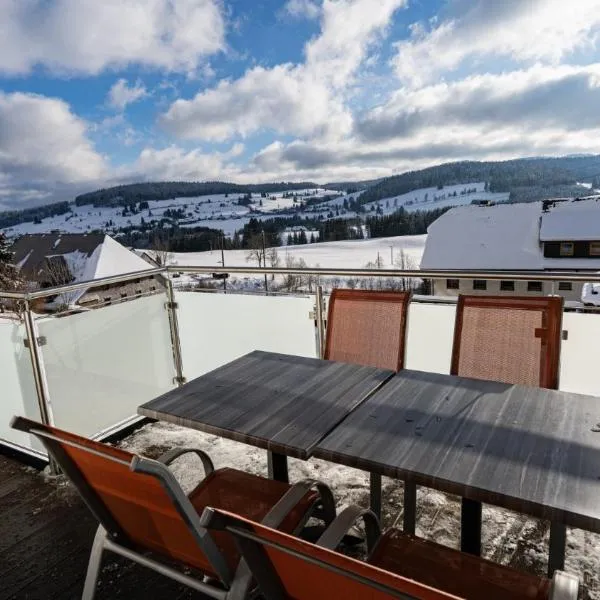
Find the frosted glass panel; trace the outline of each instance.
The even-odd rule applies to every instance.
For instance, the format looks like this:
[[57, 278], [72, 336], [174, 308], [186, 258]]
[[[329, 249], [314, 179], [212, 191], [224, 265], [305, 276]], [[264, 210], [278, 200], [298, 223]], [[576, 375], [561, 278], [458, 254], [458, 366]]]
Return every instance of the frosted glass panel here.
[[596, 395], [600, 396], [600, 367], [599, 359], [600, 353], [599, 349], [600, 343], [600, 314], [570, 313], [563, 314], [563, 330], [567, 330], [568, 338], [562, 342], [561, 351], [560, 390]]
[[140, 404], [161, 394], [173, 387], [174, 370], [167, 314], [164, 295], [156, 295], [61, 318], [45, 318], [38, 320], [39, 333], [47, 338], [47, 344], [42, 349], [54, 422], [58, 426], [86, 436], [93, 436], [135, 415]]
[[0, 440], [28, 449], [42, 451], [42, 446], [36, 439], [24, 433], [12, 429], [9, 424], [12, 417], [16, 415], [40, 420], [40, 413], [36, 393], [29, 351], [25, 346], [23, 342], [26, 336], [24, 325], [10, 319], [0, 319], [0, 379], [1, 383], [0, 404]]
[[177, 299], [184, 374], [189, 380], [256, 349], [312, 357], [316, 357], [315, 325], [309, 314], [314, 308], [314, 297], [282, 297], [229, 294], [209, 294], [190, 292], [177, 292]]
[[430, 304], [418, 303], [413, 301], [409, 307], [407, 341], [406, 368], [417, 370], [446, 374], [450, 373], [450, 367], [454, 330], [454, 325], [456, 309], [456, 305]]

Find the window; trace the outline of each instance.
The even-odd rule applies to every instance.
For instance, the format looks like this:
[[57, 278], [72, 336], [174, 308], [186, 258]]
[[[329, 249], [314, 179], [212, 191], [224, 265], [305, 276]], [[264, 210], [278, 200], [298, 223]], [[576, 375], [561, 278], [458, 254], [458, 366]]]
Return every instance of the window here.
[[561, 242], [560, 245], [560, 256], [573, 256], [574, 252], [574, 243], [572, 242]]
[[600, 241], [593, 241], [595, 242], [590, 242], [589, 247], [589, 255], [592, 256], [600, 256]]
[[572, 291], [572, 283], [570, 282], [559, 282], [558, 289], [561, 291]]
[[487, 290], [487, 281], [485, 280], [473, 280], [473, 290]]
[[514, 281], [513, 281], [504, 280], [500, 282], [500, 290], [503, 291], [514, 291], [515, 287]]
[[446, 281], [447, 289], [459, 289], [459, 280], [457, 279], [447, 279]]
[[527, 286], [527, 291], [530, 292], [542, 292], [542, 282], [540, 281], [528, 281]]

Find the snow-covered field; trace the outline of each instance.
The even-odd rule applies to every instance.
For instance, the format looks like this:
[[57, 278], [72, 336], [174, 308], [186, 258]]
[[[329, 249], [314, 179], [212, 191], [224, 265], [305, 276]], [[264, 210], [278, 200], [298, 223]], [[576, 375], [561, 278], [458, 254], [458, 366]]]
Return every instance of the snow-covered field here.
[[[427, 235], [403, 236], [370, 239], [366, 240], [350, 240], [278, 247], [277, 251], [284, 264], [286, 254], [297, 259], [303, 259], [308, 267], [361, 268], [370, 262], [376, 262], [379, 253], [382, 268], [395, 267], [390, 262], [392, 258], [396, 261], [401, 250], [413, 261], [414, 268], [418, 268], [423, 254]], [[176, 253], [172, 254], [171, 264], [180, 266], [199, 265], [216, 266], [221, 264], [221, 251], [208, 252]], [[257, 266], [247, 260], [248, 250], [226, 250], [224, 254], [225, 266]]]
[[[516, 513], [485, 505], [483, 512], [483, 555], [492, 560], [541, 575], [545, 575], [549, 536], [549, 523], [530, 519]], [[212, 458], [217, 468], [230, 466], [252, 473], [266, 475], [266, 452], [250, 446], [166, 423], [157, 422], [144, 427], [122, 442], [121, 446], [130, 451], [154, 457], [173, 447], [195, 447], [206, 451]], [[320, 479], [332, 487], [339, 509], [350, 504], [369, 505], [369, 478], [365, 472], [316, 459], [305, 461], [290, 459], [290, 482], [308, 478]], [[460, 536], [460, 499], [426, 488], [419, 488], [417, 507], [417, 535], [457, 548]], [[580, 577], [583, 585], [582, 599], [587, 600], [600, 600], [600, 536], [579, 530], [569, 529], [567, 539], [566, 570]], [[382, 523], [384, 527], [402, 526], [402, 485], [399, 481], [383, 478], [383, 506]], [[189, 490], [198, 483], [199, 466], [193, 456], [176, 462], [172, 469], [185, 489]]]

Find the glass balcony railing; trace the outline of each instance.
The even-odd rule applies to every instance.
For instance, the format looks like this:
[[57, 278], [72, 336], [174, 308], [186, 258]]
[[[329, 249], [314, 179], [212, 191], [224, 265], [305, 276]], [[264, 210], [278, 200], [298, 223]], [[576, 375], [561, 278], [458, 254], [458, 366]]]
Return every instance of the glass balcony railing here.
[[[27, 436], [11, 429], [8, 422], [16, 414], [49, 421], [58, 426], [89, 437], [104, 437], [135, 421], [138, 406], [177, 385], [181, 376], [190, 380], [255, 349], [317, 357], [324, 328], [327, 299], [320, 290], [292, 295], [261, 295], [253, 293], [204, 293], [193, 291], [173, 291], [170, 280], [166, 279], [163, 291], [75, 314], [41, 315], [25, 311], [13, 316], [0, 315], [0, 362], [2, 389], [0, 404], [0, 443], [28, 452], [40, 453], [42, 448]], [[406, 368], [443, 373], [449, 373], [456, 304], [448, 298], [441, 301], [426, 297], [415, 297], [409, 309], [406, 361]], [[563, 339], [561, 354], [560, 389], [600, 396], [600, 378], [595, 349], [600, 339], [600, 314], [566, 310], [563, 317]], [[395, 276], [422, 278], [423, 272], [369, 271], [362, 276], [389, 278]], [[25, 305], [45, 294], [56, 295], [57, 289], [21, 296]], [[27, 314], [31, 317], [30, 335], [37, 338], [37, 352], [33, 352], [29, 340]], [[340, 276], [341, 271], [322, 269], [318, 275]], [[579, 279], [581, 275], [560, 273], [560, 280]], [[191, 267], [196, 271], [213, 272], [215, 267]], [[99, 281], [82, 284], [90, 287], [106, 284]], [[262, 274], [262, 269], [245, 270]], [[354, 277], [363, 271], [352, 271]], [[472, 279], [474, 274], [463, 274]]]

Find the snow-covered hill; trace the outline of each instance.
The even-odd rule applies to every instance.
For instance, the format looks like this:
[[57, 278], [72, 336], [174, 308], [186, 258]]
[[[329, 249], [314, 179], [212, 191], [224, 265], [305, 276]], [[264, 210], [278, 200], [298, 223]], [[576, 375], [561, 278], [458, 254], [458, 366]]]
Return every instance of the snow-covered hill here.
[[43, 219], [41, 223], [24, 223], [4, 230], [11, 237], [29, 233], [44, 233], [56, 230], [67, 233], [82, 233], [94, 230], [101, 230], [112, 235], [124, 227], [137, 227], [144, 223], [158, 222], [161, 218], [174, 216], [181, 227], [208, 227], [222, 230], [229, 235], [242, 228], [251, 217], [262, 218], [271, 218], [281, 211], [296, 205], [308, 197], [326, 197], [341, 193], [325, 189], [295, 190], [293, 195], [282, 192], [273, 193], [264, 198], [257, 194], [252, 195], [252, 205], [246, 206], [238, 204], [241, 194], [226, 194], [179, 198], [161, 201], [148, 201], [148, 207], [133, 214], [122, 207], [95, 207], [90, 205], [78, 206], [73, 205], [70, 213]]
[[[175, 219], [180, 227], [207, 227], [223, 230], [227, 236], [240, 229], [253, 217], [259, 220], [279, 216], [302, 215], [312, 219], [349, 218], [358, 216], [348, 207], [362, 192], [349, 194], [320, 188], [268, 194], [266, 198], [254, 193], [251, 205], [242, 205], [238, 202], [243, 196], [239, 194], [221, 194], [148, 202], [148, 207], [140, 210], [137, 204], [135, 212], [119, 207], [72, 206], [72, 213], [46, 218], [39, 223], [28, 222], [4, 230], [10, 238], [27, 233], [44, 233], [56, 230], [67, 233], [82, 233], [99, 229], [114, 236], [122, 229], [130, 227], [136, 228], [146, 224], [158, 223], [163, 218]], [[508, 200], [509, 193], [486, 193], [484, 181], [436, 188], [423, 188], [399, 196], [387, 198], [363, 205], [367, 214], [392, 214], [401, 207], [408, 211], [425, 210], [472, 203], [477, 200], [500, 202]], [[286, 210], [300, 205], [308, 198], [323, 198], [322, 202], [308, 206], [298, 213]]]

